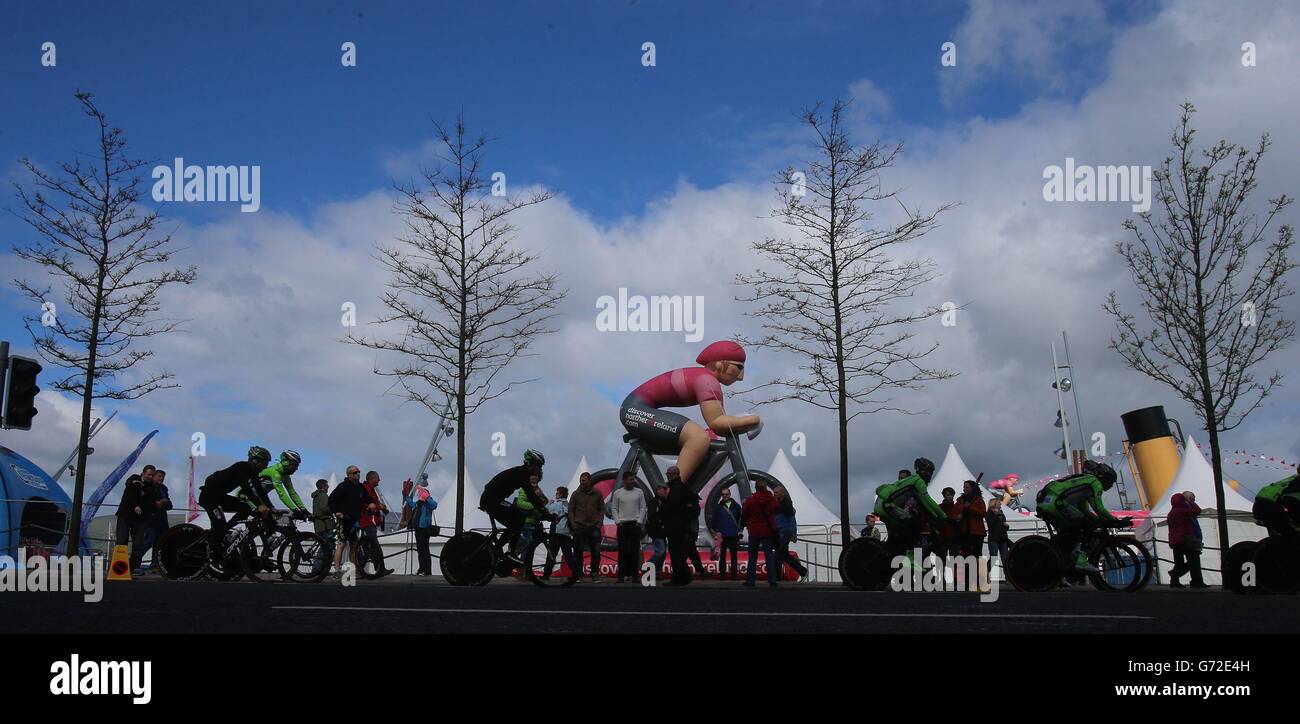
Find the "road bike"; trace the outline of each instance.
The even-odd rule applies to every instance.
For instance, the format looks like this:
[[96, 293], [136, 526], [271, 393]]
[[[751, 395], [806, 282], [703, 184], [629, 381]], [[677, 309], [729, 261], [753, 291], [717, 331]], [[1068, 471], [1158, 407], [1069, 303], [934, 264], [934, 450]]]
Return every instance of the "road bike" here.
[[[1089, 564], [1099, 570], [1086, 573], [1086, 578], [1098, 591], [1136, 593], [1149, 583], [1154, 573], [1154, 560], [1149, 550], [1133, 536], [1117, 536], [1110, 530], [1124, 524], [1119, 521], [1103, 524], [1084, 532], [1081, 544]], [[1074, 570], [1056, 540], [1060, 534], [1048, 523], [1049, 536], [1031, 535], [1017, 540], [1010, 548], [1005, 572], [1008, 580], [1020, 591], [1039, 592], [1056, 589], [1066, 582], [1081, 583], [1084, 577]]]

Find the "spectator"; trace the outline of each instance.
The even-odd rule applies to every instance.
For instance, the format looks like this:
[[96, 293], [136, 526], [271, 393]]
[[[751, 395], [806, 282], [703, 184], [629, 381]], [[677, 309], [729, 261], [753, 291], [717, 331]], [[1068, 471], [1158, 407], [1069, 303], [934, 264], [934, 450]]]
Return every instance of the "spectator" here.
[[698, 514], [698, 509], [691, 506], [692, 497], [698, 503], [698, 496], [689, 489], [681, 479], [677, 466], [670, 466], [667, 471], [667, 494], [661, 508], [664, 530], [667, 541], [672, 570], [671, 580], [665, 585], [674, 586], [688, 585], [692, 579], [688, 561], [688, 539], [690, 528], [689, 518], [693, 510]]
[[601, 529], [604, 519], [604, 500], [601, 494], [593, 485], [590, 473], [581, 473], [579, 488], [572, 493], [569, 502], [569, 518], [571, 534], [574, 540], [574, 551], [580, 577], [583, 552], [590, 551], [590, 579], [593, 584], [599, 582], [599, 573], [601, 541]]
[[361, 534], [369, 544], [371, 553], [379, 558], [373, 562], [376, 568], [376, 577], [382, 577], [390, 574], [395, 571], [386, 567], [378, 535], [383, 523], [384, 515], [388, 512], [379, 494], [378, 486], [381, 480], [379, 474], [373, 470], [367, 472], [364, 484], [365, 501], [362, 510], [360, 520]]
[[430, 539], [435, 533], [433, 518], [433, 512], [438, 506], [437, 501], [429, 494], [427, 476], [421, 476], [419, 483], [414, 485], [409, 479], [405, 481], [404, 488], [409, 486], [409, 492], [403, 502], [408, 515], [407, 524], [414, 534], [418, 564], [416, 575], [431, 576], [431, 555], [429, 547]]
[[988, 535], [987, 539], [990, 557], [997, 557], [1003, 570], [1006, 570], [1009, 551], [1009, 539], [1008, 535], [1009, 527], [1003, 509], [1003, 497], [994, 497], [989, 499], [985, 516], [986, 529]]
[[569, 577], [573, 579], [580, 577], [581, 572], [580, 568], [573, 559], [573, 553], [571, 531], [568, 514], [568, 501], [569, 493], [567, 487], [561, 486], [556, 488], [555, 499], [546, 505], [545, 509], [552, 520], [551, 533], [552, 537], [547, 546], [547, 554], [544, 572], [544, 577], [548, 579], [551, 575], [557, 552], [562, 549], [567, 549], [567, 558], [564, 562], [569, 568], [570, 572]]
[[[687, 557], [695, 569], [697, 575], [706, 575], [707, 571], [702, 561], [697, 545], [700, 534], [701, 500], [698, 494], [683, 484], [685, 494], [686, 510], [684, 514], [685, 529], [684, 536], [684, 550]], [[676, 466], [670, 466], [670, 475], [681, 475], [676, 470]]]
[[879, 541], [881, 538], [879, 530], [877, 528], [879, 521], [879, 516], [873, 513], [868, 513], [866, 517], [866, 526], [862, 529], [861, 536]]
[[[516, 493], [514, 505], [524, 516], [524, 525], [521, 531], [519, 554], [522, 558], [534, 543], [540, 539], [542, 511], [533, 502], [528, 492], [521, 487]], [[550, 502], [540, 490], [540, 475], [530, 475], [528, 483], [535, 498], [542, 502], [543, 508]]]
[[734, 579], [738, 571], [738, 559], [739, 541], [742, 530], [741, 522], [741, 506], [732, 497], [731, 489], [727, 488], [721, 492], [719, 502], [714, 511], [710, 525], [710, 529], [718, 534], [721, 539], [719, 549], [719, 577], [727, 576], [727, 551], [731, 553], [731, 577]]
[[1191, 588], [1204, 588], [1208, 587], [1203, 580], [1200, 559], [1203, 544], [1197, 519], [1202, 509], [1196, 504], [1194, 492], [1186, 491], [1174, 494], [1171, 500], [1171, 509], [1168, 516], [1169, 543], [1174, 555], [1174, 565], [1170, 572], [1170, 587], [1175, 588], [1185, 587], [1178, 579], [1190, 572]]
[[351, 561], [356, 562], [357, 523], [360, 519], [363, 507], [368, 503], [368, 494], [359, 480], [360, 470], [355, 466], [349, 466], [346, 471], [344, 480], [328, 495], [328, 506], [337, 522], [337, 529], [340, 533], [336, 545], [334, 562], [335, 568], [335, 576], [341, 576], [343, 555], [346, 550]]
[[955, 503], [953, 513], [956, 517], [959, 549], [962, 556], [977, 556], [981, 554], [984, 545], [986, 508], [979, 485], [971, 479], [963, 482], [963, 493]]
[[931, 550], [939, 559], [940, 565], [945, 565], [947, 556], [957, 552], [957, 541], [958, 533], [955, 497], [955, 490], [950, 487], [946, 487], [941, 490], [942, 499], [939, 505], [948, 517], [947, 521], [931, 527]]
[[318, 479], [315, 484], [315, 489], [311, 495], [312, 503], [313, 527], [316, 534], [321, 536], [326, 543], [317, 554], [315, 562], [315, 568], [317, 572], [328, 565], [330, 552], [334, 551], [336, 532], [329, 506], [328, 481], [324, 479]]
[[[151, 480], [143, 481], [141, 501], [145, 520], [144, 543], [140, 556], [141, 561], [145, 554], [154, 549], [156, 543], [169, 527], [167, 513], [173, 506], [168, 490], [165, 484], [166, 474], [165, 470], [153, 469]], [[155, 550], [154, 556], [155, 562], [157, 554]]]
[[[130, 542], [130, 564], [132, 575], [141, 575], [140, 563], [144, 550], [144, 541], [147, 528], [142, 500], [144, 484], [142, 475], [132, 474], [125, 482], [121, 499], [116, 514], [115, 545], [126, 545]], [[146, 466], [143, 475], [152, 476], [153, 466]]]
[[741, 520], [748, 532], [748, 557], [746, 581], [743, 586], [754, 587], [756, 582], [757, 568], [757, 554], [759, 547], [763, 549], [769, 586], [773, 587], [777, 586], [777, 569], [779, 562], [774, 559], [773, 543], [777, 528], [775, 521], [777, 502], [763, 481], [755, 481], [755, 492], [743, 503]]
[[669, 488], [668, 483], [661, 483], [656, 487], [654, 499], [650, 503], [647, 514], [646, 535], [650, 538], [653, 552], [650, 561], [655, 570], [656, 579], [660, 578], [662, 573], [662, 565], [668, 551], [667, 542], [662, 515], [663, 502], [667, 499]]
[[776, 516], [777, 534], [775, 551], [778, 562], [778, 578], [784, 571], [784, 565], [788, 564], [799, 574], [801, 582], [808, 578], [808, 570], [804, 564], [789, 551], [789, 545], [797, 539], [797, 531], [798, 527], [795, 508], [786, 488], [782, 485], [778, 485], [773, 488], [774, 495], [778, 504]]
[[621, 488], [613, 491], [606, 505], [606, 515], [615, 521], [618, 539], [618, 584], [628, 579], [637, 580], [640, 561], [640, 543], [646, 519], [647, 509], [645, 495], [638, 489], [635, 472], [629, 470], [624, 476]]

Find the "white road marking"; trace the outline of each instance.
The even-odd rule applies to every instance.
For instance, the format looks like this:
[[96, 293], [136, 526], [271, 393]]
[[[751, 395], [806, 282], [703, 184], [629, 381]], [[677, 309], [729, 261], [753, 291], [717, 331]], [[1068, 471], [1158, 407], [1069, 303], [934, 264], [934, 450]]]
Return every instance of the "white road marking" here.
[[467, 614], [530, 614], [668, 616], [732, 617], [863, 618], [967, 618], [1097, 620], [1152, 620], [1154, 617], [1133, 615], [1009, 614], [851, 612], [784, 612], [774, 611], [754, 612], [732, 611], [728, 612], [706, 611], [614, 611], [588, 610], [423, 608], [342, 606], [273, 606], [272, 610], [307, 610], [363, 612], [393, 612]]

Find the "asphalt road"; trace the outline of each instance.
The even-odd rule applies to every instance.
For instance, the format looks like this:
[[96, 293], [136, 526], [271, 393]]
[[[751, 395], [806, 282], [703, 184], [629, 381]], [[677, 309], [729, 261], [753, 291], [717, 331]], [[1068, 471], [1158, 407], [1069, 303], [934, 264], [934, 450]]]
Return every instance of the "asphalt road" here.
[[646, 588], [635, 584], [584, 583], [568, 589], [544, 589], [522, 582], [499, 580], [480, 588], [452, 587], [437, 578], [394, 577], [345, 587], [332, 579], [321, 583], [171, 582], [148, 576], [131, 582], [107, 582], [102, 601], [87, 604], [78, 593], [0, 592], [0, 633], [320, 633], [325, 631], [463, 633], [695, 633], [748, 632], [760, 627], [794, 633], [1227, 633], [1300, 633], [1300, 599], [1294, 596], [1242, 596], [1216, 590], [1174, 590], [1155, 586], [1137, 594], [1102, 593], [1086, 589], [1029, 595], [1003, 589], [997, 602], [981, 602], [975, 594], [945, 593], [855, 592], [832, 584], [785, 584], [776, 589], [747, 589], [734, 582], [701, 581], [685, 588]]

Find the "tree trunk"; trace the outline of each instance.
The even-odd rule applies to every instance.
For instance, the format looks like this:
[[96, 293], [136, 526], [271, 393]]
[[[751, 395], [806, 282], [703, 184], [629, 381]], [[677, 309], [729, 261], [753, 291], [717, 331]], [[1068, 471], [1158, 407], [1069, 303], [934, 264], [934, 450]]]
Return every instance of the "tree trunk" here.
[[[1212, 466], [1214, 474], [1216, 502], [1216, 514], [1219, 540], [1220, 568], [1221, 572], [1227, 570], [1226, 562], [1227, 550], [1230, 544], [1227, 525], [1224, 479], [1222, 468], [1222, 460], [1216, 419], [1212, 411], [1207, 416], [1208, 435], [1212, 454]], [[1225, 588], [1228, 582], [1224, 581]]]
[[96, 302], [91, 321], [92, 326], [88, 351], [86, 374], [83, 391], [81, 423], [78, 443], [77, 464], [69, 530], [65, 554], [69, 556], [80, 555], [80, 534], [85, 482], [85, 471], [88, 455], [87, 447], [90, 435], [90, 420], [93, 395], [93, 382], [97, 359], [97, 346], [103, 294], [104, 266], [101, 262], [96, 291]]
[[841, 384], [838, 408], [839, 476], [841, 532], [841, 546], [847, 546], [850, 540], [849, 485], [847, 424], [846, 403], [843, 384]]

